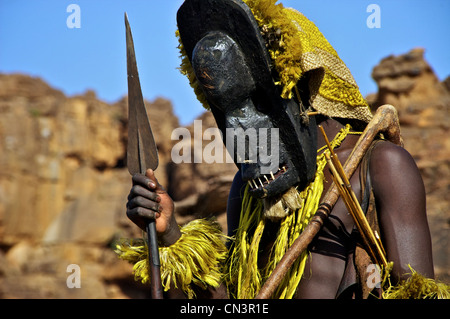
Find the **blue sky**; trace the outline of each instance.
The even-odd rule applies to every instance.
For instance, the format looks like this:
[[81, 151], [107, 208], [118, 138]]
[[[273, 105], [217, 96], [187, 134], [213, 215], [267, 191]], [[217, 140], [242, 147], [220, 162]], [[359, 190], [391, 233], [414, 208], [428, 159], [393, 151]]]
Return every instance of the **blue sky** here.
[[[96, 91], [98, 98], [108, 102], [114, 102], [127, 94], [125, 36], [123, 17], [124, 11], [128, 13], [133, 34], [138, 65], [144, 97], [150, 100], [160, 97], [170, 98], [181, 124], [187, 124], [204, 111], [196, 99], [186, 79], [177, 70], [180, 60], [175, 36], [176, 24], [176, 11], [184, 0], [79, 0], [0, 0], [0, 73], [11, 73], [18, 72], [40, 77], [56, 88], [70, 96], [83, 93], [89, 89]], [[448, 16], [450, 12], [450, 1], [446, 0], [342, 0], [283, 0], [285, 7], [293, 7], [302, 12], [317, 25], [353, 73], [363, 95], [377, 91], [376, 84], [371, 78], [372, 69], [385, 56], [403, 54], [415, 47], [425, 47], [425, 57], [441, 80], [450, 75], [450, 24]], [[80, 9], [80, 28], [68, 28], [66, 21], [70, 14], [66, 8], [71, 4], [78, 4]], [[366, 22], [371, 12], [366, 12], [369, 4], [377, 4], [380, 9], [380, 28], [369, 28]]]

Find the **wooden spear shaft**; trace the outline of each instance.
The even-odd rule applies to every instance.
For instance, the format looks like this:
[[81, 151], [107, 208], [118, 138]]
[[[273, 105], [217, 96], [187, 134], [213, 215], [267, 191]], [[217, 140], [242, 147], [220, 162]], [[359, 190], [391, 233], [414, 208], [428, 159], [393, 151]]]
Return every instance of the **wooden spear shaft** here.
[[[339, 196], [339, 189], [334, 183], [328, 190], [323, 199], [316, 212], [300, 236], [294, 242], [280, 261], [256, 297], [256, 299], [266, 299], [270, 298], [294, 262], [308, 246], [318, 233], [331, 212]], [[386, 139], [398, 145], [403, 146], [400, 134], [400, 129], [397, 112], [392, 105], [383, 105], [378, 108], [373, 118], [369, 123], [356, 144], [352, 152], [344, 165], [344, 169], [345, 175], [349, 178], [352, 176], [375, 137], [382, 132]]]

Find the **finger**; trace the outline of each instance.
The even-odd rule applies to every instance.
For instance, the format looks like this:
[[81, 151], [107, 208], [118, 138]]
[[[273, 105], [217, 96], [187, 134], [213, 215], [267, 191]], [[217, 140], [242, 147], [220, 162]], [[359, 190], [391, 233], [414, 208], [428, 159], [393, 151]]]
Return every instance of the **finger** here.
[[132, 181], [133, 185], [140, 185], [146, 188], [155, 189], [157, 185], [155, 182], [148, 177], [142, 174], [135, 174], [134, 176], [133, 174]]
[[128, 209], [133, 209], [139, 207], [152, 210], [156, 212], [160, 212], [162, 210], [161, 206], [157, 203], [141, 196], [138, 196], [128, 201], [127, 205]]
[[146, 220], [154, 220], [160, 216], [160, 214], [155, 212], [155, 211], [147, 209], [140, 207], [135, 207], [137, 208], [127, 210], [127, 214], [128, 218], [138, 225], [140, 228], [144, 230], [146, 226]]
[[150, 190], [139, 185], [134, 185], [131, 189], [128, 197], [128, 201], [138, 196], [141, 196], [148, 199], [160, 203], [161, 199], [156, 192]]
[[161, 184], [158, 181], [153, 170], [151, 169], [147, 169], [146, 174], [146, 175], [150, 180], [151, 182], [149, 183], [153, 183], [156, 187], [153, 189], [158, 192], [165, 192], [165, 190]]
[[144, 208], [142, 207], [135, 207], [135, 208], [127, 210], [127, 215], [131, 218], [135, 218], [137, 217], [149, 219], [154, 219], [158, 218], [160, 214], [153, 210]]

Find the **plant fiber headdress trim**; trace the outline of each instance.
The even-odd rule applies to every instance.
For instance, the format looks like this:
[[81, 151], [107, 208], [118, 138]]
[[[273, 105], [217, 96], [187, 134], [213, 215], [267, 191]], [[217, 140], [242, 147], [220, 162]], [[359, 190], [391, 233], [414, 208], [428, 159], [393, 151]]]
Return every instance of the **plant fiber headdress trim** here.
[[[277, 0], [242, 0], [251, 10], [265, 40], [273, 67], [277, 72], [279, 77], [275, 83], [281, 87], [281, 97], [287, 99], [292, 98], [294, 88], [305, 73], [312, 75], [309, 83], [310, 99], [311, 106], [321, 114], [331, 117], [358, 119], [368, 123], [373, 116], [367, 103], [362, 96], [356, 83], [349, 70], [340, 58], [336, 52], [316, 26], [301, 13], [291, 8], [284, 8], [282, 4], [276, 4]], [[182, 60], [180, 71], [187, 76], [196, 96], [206, 109], [209, 109], [208, 103], [196, 78], [177, 31], [177, 35], [180, 43], [179, 48]]]

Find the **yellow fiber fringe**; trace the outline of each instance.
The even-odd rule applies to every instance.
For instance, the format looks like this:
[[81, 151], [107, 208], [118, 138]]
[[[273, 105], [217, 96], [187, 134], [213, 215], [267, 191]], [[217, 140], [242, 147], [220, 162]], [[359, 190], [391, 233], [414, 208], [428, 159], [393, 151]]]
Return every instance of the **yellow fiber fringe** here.
[[[161, 278], [164, 291], [168, 291], [171, 287], [180, 288], [186, 293], [189, 298], [196, 297], [192, 285], [205, 289], [210, 286], [217, 287], [220, 285], [222, 276], [221, 272], [221, 268], [227, 257], [227, 249], [224, 242], [227, 236], [224, 236], [218, 223], [203, 219], [197, 219], [189, 223], [181, 228], [182, 237], [171, 246], [159, 248], [161, 267]], [[121, 259], [128, 261], [134, 265], [133, 269], [135, 280], [145, 283], [149, 282], [148, 259], [147, 243], [141, 239], [126, 239], [116, 245], [116, 252]]]
[[382, 294], [382, 299], [450, 299], [450, 285], [438, 281], [433, 279], [427, 278], [418, 273], [410, 266], [409, 267], [411, 271], [411, 276], [407, 279], [394, 286], [389, 285], [384, 290]]
[[[226, 280], [229, 292], [232, 297], [240, 299], [250, 299], [254, 298], [286, 252], [306, 226], [318, 207], [323, 188], [324, 175], [323, 170], [326, 164], [326, 159], [324, 153], [330, 151], [327, 149], [317, 157], [318, 166], [314, 181], [304, 190], [298, 194], [301, 208], [291, 213], [282, 221], [265, 269], [259, 269], [258, 264], [259, 245], [264, 231], [266, 221], [264, 217], [262, 200], [256, 199], [249, 195], [247, 184], [244, 194], [239, 225], [235, 239], [233, 250], [228, 262]], [[289, 299], [294, 297], [298, 285], [303, 275], [308, 254], [306, 250], [295, 262], [275, 292], [272, 297], [278, 299]], [[347, 124], [336, 136], [331, 143], [333, 148], [338, 147], [348, 134], [351, 127]]]

